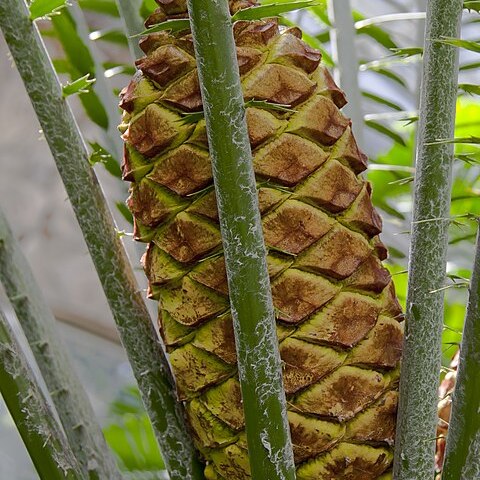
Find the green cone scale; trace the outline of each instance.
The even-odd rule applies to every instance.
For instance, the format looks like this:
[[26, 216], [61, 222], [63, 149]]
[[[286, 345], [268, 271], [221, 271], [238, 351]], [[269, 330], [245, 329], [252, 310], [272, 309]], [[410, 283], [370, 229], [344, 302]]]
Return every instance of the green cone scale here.
[[[350, 121], [340, 111], [347, 101], [321, 62], [321, 54], [304, 43], [298, 28], [282, 29], [274, 19], [233, 24], [245, 100], [259, 100], [246, 109], [266, 245], [288, 409], [298, 480], [390, 480], [398, 393], [398, 375], [403, 337], [402, 314], [389, 273], [382, 265], [388, 253], [379, 239], [381, 220], [371, 203], [371, 186], [360, 174], [367, 168], [367, 159], [355, 144]], [[206, 463], [205, 475], [208, 480], [244, 480], [250, 478], [247, 447], [226, 276], [205, 124], [198, 112], [203, 110], [191, 33], [186, 31], [178, 33], [158, 32], [143, 38], [140, 44], [146, 56], [136, 62], [139, 71], [121, 94], [123, 121], [120, 127], [125, 143], [123, 178], [132, 183], [128, 205], [135, 218], [134, 238], [148, 244], [143, 261], [149, 284], [149, 296], [159, 301], [159, 326], [175, 374], [179, 399], [184, 402], [195, 443]], [[187, 16], [185, 0], [157, 0], [159, 6], [145, 25]], [[253, 5], [253, 0], [230, 1], [232, 12]], [[268, 104], [289, 105], [290, 111], [272, 109]]]

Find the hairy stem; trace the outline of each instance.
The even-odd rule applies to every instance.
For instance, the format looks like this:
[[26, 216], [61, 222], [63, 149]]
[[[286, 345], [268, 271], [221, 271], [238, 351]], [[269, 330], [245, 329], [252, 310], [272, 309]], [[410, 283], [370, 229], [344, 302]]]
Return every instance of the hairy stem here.
[[395, 480], [416, 480], [433, 478], [439, 377], [441, 362], [441, 339], [443, 324], [443, 304], [449, 220], [453, 155], [453, 144], [434, 143], [440, 139], [452, 138], [454, 134], [458, 76], [458, 52], [456, 48], [438, 42], [443, 37], [459, 37], [462, 8], [462, 0], [429, 0], [427, 10], [424, 60], [416, 166], [414, 205], [407, 302], [405, 346], [400, 387], [399, 417], [396, 438], [397, 443], [394, 467]]
[[452, 410], [449, 425], [444, 466], [442, 476], [442, 480], [480, 480], [480, 378], [479, 374], [480, 370], [480, 229], [477, 237], [476, 252], [469, 292], [469, 299], [460, 352], [460, 360], [452, 403]]
[[252, 478], [258, 480], [295, 479], [295, 470], [287, 418], [280, 359], [266, 258], [251, 151], [247, 130], [244, 104], [230, 14], [227, 0], [188, 0], [189, 9], [202, 93], [224, 249], [235, 334]]
[[77, 462], [63, 433], [60, 429], [53, 413], [36, 380], [33, 372], [19, 344], [4, 312], [0, 309], [0, 391], [25, 445], [41, 480], [83, 480], [87, 479], [81, 467]]
[[51, 396], [72, 450], [88, 478], [102, 478], [106, 480], [121, 478], [114, 460], [109, 451], [89, 400], [80, 383], [57, 331], [56, 321], [45, 301], [30, 268], [17, 243], [1, 210], [0, 211], [0, 280], [19, 320]]
[[36, 26], [29, 20], [29, 13], [24, 0], [3, 0], [0, 4], [0, 25], [50, 147], [82, 231], [118, 328], [122, 342], [125, 347], [172, 480], [201, 479], [202, 475], [192, 442], [187, 430], [182, 408], [176, 401], [169, 365], [136, 282], [107, 205], [93, 171], [88, 162], [88, 154], [72, 113], [62, 96], [62, 91]]

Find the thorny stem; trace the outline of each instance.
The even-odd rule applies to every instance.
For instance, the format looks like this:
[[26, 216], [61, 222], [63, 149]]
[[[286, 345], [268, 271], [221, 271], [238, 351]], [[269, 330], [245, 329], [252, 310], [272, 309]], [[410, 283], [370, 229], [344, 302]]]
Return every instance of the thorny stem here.
[[168, 362], [152, 323], [151, 318], [135, 281], [134, 275], [114, 226], [112, 218], [94, 173], [88, 162], [88, 154], [72, 113], [62, 96], [61, 88], [37, 28], [29, 19], [29, 13], [24, 0], [1, 0], [0, 5], [0, 25], [50, 147], [82, 231], [111, 309], [141, 392], [146, 409], [150, 416], [171, 480], [201, 480], [203, 476], [185, 421], [182, 407], [176, 400]]
[[83, 470], [77, 462], [63, 433], [60, 429], [53, 413], [36, 380], [33, 372], [19, 344], [4, 312], [0, 309], [0, 392], [14, 421], [36, 469], [42, 480], [84, 480], [88, 478], [84, 474]]
[[[394, 479], [399, 480], [420, 480], [434, 478], [434, 458], [439, 376], [441, 364], [441, 339], [443, 324], [443, 301], [447, 251], [453, 151], [453, 144], [431, 144], [439, 139], [452, 138], [454, 134], [458, 76], [458, 52], [456, 48], [439, 42], [442, 37], [459, 37], [463, 1], [459, 0], [428, 0], [427, 10], [423, 76], [420, 107], [411, 249], [410, 254], [406, 320], [405, 345], [400, 384], [400, 396], [394, 467]], [[435, 221], [424, 221], [430, 219], [440, 219]]]
[[199, 73], [222, 234], [238, 356], [238, 364], [245, 418], [251, 473], [254, 480], [292, 480], [296, 477], [288, 425], [280, 359], [266, 258], [251, 151], [247, 130], [244, 105], [228, 0], [189, 0], [188, 4]]
[[442, 480], [480, 480], [480, 358], [480, 228], [479, 230], [476, 247], [476, 252], [469, 291], [469, 300], [460, 350], [460, 359], [452, 402], [452, 411], [449, 424], [444, 466], [442, 476]]
[[57, 331], [56, 321], [47, 305], [35, 280], [29, 265], [11, 231], [2, 211], [0, 209], [0, 280], [19, 320], [53, 401], [71, 448], [87, 478], [112, 480], [121, 478], [114, 460], [109, 451], [89, 400], [80, 383]]

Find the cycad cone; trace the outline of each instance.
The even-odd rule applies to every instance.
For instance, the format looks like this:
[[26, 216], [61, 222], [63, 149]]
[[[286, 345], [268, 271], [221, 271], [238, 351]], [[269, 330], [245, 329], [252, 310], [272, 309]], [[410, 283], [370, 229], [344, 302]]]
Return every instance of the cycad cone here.
[[[401, 312], [389, 273], [381, 264], [388, 254], [380, 241], [381, 221], [371, 202], [371, 187], [359, 174], [366, 169], [366, 159], [355, 143], [349, 120], [338, 111], [347, 102], [324, 66], [320, 65], [321, 55], [303, 42], [298, 28], [281, 30], [275, 20], [235, 23], [234, 30], [245, 98], [290, 106], [293, 111], [285, 112], [262, 108], [247, 108], [247, 117], [258, 185], [274, 304], [277, 310], [278, 334], [298, 480], [328, 479], [363, 480], [390, 478], [397, 398], [398, 370], [402, 341]], [[149, 35], [140, 42], [146, 56], [136, 63], [140, 71], [121, 95], [121, 106], [125, 111], [121, 128], [125, 142], [124, 179], [132, 182], [129, 206], [135, 218], [135, 239], [149, 244], [143, 261], [150, 284], [151, 297], [158, 300], [160, 332], [169, 352], [180, 398], [185, 404], [194, 440], [206, 462], [206, 479], [244, 480], [250, 478], [242, 407], [222, 245], [204, 120], [193, 123], [184, 114], [203, 110], [190, 32], [173, 35], [163, 32]], [[146, 24], [186, 15], [186, 3], [181, 0], [156, 0], [160, 6]], [[230, 1], [232, 11], [252, 5], [251, 0]]]

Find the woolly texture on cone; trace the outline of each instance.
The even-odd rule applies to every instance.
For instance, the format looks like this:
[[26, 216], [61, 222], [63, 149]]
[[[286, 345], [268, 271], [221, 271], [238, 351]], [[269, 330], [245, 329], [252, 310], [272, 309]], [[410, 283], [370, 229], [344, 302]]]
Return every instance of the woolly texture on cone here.
[[[398, 392], [398, 371], [402, 342], [402, 314], [390, 275], [381, 263], [388, 253], [379, 239], [381, 220], [371, 203], [371, 185], [358, 175], [366, 169], [367, 159], [356, 145], [349, 120], [338, 111], [347, 101], [324, 66], [320, 65], [321, 54], [304, 43], [299, 28], [280, 30], [276, 20], [235, 23], [234, 30], [245, 101], [253, 99], [290, 106], [293, 111], [283, 112], [265, 108], [247, 108], [247, 117], [256, 173], [280, 347], [298, 480], [330, 479], [359, 480], [390, 479]], [[176, 378], [179, 398], [185, 403], [193, 438], [207, 463], [205, 474], [208, 480], [245, 480], [250, 476], [232, 322], [229, 311], [228, 290], [204, 119], [184, 115], [203, 110], [191, 35], [188, 31], [173, 35], [162, 31], [143, 38], [140, 45], [147, 56], [137, 61], [139, 72], [122, 92], [120, 106], [125, 110], [121, 129], [125, 143], [123, 176], [132, 183], [128, 204], [135, 218], [134, 238], [149, 244], [143, 261], [150, 285], [150, 297], [159, 300], [159, 325]], [[146, 26], [171, 18], [186, 16], [186, 3], [181, 0], [157, 0], [160, 6], [146, 22]], [[232, 11], [253, 5], [251, 0], [230, 1]]]

